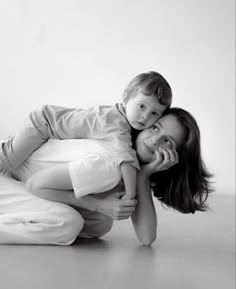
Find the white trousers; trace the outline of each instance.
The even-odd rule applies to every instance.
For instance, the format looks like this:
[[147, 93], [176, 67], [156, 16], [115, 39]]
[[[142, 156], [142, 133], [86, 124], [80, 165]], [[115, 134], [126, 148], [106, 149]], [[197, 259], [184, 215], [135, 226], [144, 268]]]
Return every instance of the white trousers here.
[[66, 245], [70, 245], [78, 236], [90, 238], [93, 237], [100, 237], [110, 230], [112, 226], [112, 219], [104, 215], [83, 209], [78, 211], [68, 205], [60, 203], [48, 201], [37, 197], [26, 190], [23, 183], [9, 177], [0, 175], [0, 244], [43, 244]]

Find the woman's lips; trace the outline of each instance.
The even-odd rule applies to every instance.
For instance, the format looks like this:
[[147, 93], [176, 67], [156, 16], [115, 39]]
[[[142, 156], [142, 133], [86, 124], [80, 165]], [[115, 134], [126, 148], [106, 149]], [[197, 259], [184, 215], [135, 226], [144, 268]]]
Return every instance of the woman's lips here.
[[146, 148], [150, 153], [154, 154], [154, 152], [145, 142], [144, 144]]

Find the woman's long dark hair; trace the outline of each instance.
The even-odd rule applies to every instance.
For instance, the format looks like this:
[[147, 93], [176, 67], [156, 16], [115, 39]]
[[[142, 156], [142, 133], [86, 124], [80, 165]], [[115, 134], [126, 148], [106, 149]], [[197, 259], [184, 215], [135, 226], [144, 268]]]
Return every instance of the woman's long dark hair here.
[[180, 147], [177, 149], [179, 157], [179, 162], [175, 165], [167, 170], [153, 174], [150, 178], [151, 186], [154, 196], [158, 198], [162, 203], [169, 207], [171, 207], [183, 213], [193, 213], [198, 210], [203, 211], [207, 210], [206, 202], [208, 195], [212, 190], [210, 186], [210, 179], [212, 176], [207, 170], [201, 157], [200, 136], [199, 128], [193, 116], [185, 110], [178, 108], [170, 108], [163, 114], [165, 115], [169, 114], [173, 115], [184, 129], [186, 134], [186, 138]]

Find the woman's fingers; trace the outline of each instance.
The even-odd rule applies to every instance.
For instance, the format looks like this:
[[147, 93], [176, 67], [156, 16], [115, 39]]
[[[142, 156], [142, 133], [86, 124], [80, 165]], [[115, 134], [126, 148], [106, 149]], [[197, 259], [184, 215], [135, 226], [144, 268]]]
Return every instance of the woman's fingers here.
[[167, 169], [179, 162], [178, 155], [178, 154], [176, 150], [167, 149], [163, 149], [159, 152], [160, 151], [155, 151], [155, 155], [156, 157], [154, 161], [146, 165], [144, 165], [145, 169], [150, 172], [150, 174], [160, 171], [166, 170]]
[[122, 193], [116, 192], [107, 197], [103, 199], [102, 206], [102, 213], [116, 220], [126, 219], [130, 216], [132, 215], [135, 210], [137, 202], [137, 200], [135, 199], [128, 200], [122, 199], [119, 198], [124, 194]]
[[130, 217], [134, 212], [136, 208], [137, 200], [135, 199], [129, 200], [125, 200], [121, 199], [120, 202], [119, 207], [116, 213], [116, 219], [120, 220], [122, 219], [126, 219]]
[[117, 215], [116, 213], [116, 218], [114, 218], [118, 220], [125, 219], [126, 219], [130, 217], [134, 212], [134, 210], [129, 210], [131, 211], [123, 212], [123, 211], [118, 213]]
[[167, 149], [163, 149], [162, 151], [163, 155], [163, 161], [161, 165], [161, 169], [164, 170], [169, 168], [177, 163], [178, 163], [178, 152], [177, 154], [176, 150]]
[[122, 198], [125, 194], [125, 192], [115, 192], [113, 195], [114, 197], [118, 199]]
[[135, 199], [125, 200], [127, 199], [121, 199], [121, 206], [126, 207], [135, 207], [137, 203], [137, 200]]
[[168, 151], [164, 149], [162, 150], [163, 156], [163, 162], [161, 163], [166, 164], [170, 161], [170, 158], [169, 151]]
[[115, 219], [117, 220], [122, 220], [127, 219], [131, 216], [121, 216], [117, 218]]
[[170, 163], [168, 164], [173, 165], [177, 163], [178, 161], [178, 155], [176, 151], [177, 150], [166, 149], [166, 153], [167, 157], [166, 163]]
[[155, 151], [156, 159], [156, 161], [162, 162], [163, 160], [163, 156], [161, 152], [157, 151]]
[[121, 213], [125, 213], [134, 212], [135, 210], [135, 206], [131, 206], [133, 207], [122, 207], [120, 211]]
[[170, 157], [170, 161], [174, 164], [178, 163], [178, 154], [176, 150], [169, 150], [170, 152], [169, 151]]
[[115, 217], [114, 215], [114, 219], [118, 220], [125, 219], [129, 218], [134, 212], [136, 210], [129, 210], [127, 211], [122, 211], [116, 212]]

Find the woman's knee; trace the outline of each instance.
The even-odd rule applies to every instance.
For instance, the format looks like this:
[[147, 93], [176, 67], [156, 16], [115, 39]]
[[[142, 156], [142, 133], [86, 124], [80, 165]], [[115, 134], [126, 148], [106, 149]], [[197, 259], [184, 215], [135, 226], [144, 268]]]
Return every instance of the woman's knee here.
[[96, 214], [95, 218], [85, 218], [84, 216], [85, 222], [84, 226], [83, 228], [79, 236], [79, 237], [86, 238], [97, 238], [101, 237], [107, 233], [111, 230], [113, 224], [113, 220], [110, 218], [104, 215], [100, 214]]
[[75, 210], [71, 207], [68, 206], [64, 212], [63, 215], [64, 216], [62, 224], [62, 243], [65, 245], [69, 245], [73, 243], [78, 236], [82, 230], [84, 226], [84, 220], [80, 214]]
[[110, 231], [113, 225], [113, 220], [111, 219], [107, 219], [106, 221], [99, 226], [100, 227], [98, 231], [96, 232], [96, 236], [97, 238], [101, 237], [106, 234]]

